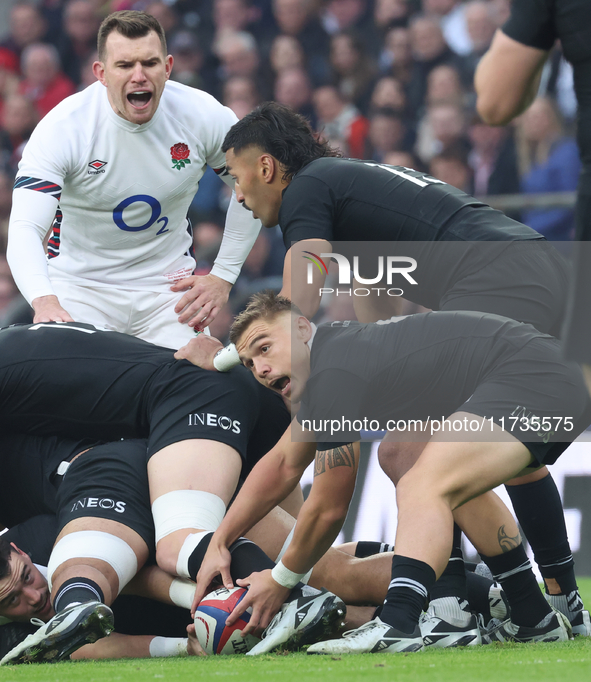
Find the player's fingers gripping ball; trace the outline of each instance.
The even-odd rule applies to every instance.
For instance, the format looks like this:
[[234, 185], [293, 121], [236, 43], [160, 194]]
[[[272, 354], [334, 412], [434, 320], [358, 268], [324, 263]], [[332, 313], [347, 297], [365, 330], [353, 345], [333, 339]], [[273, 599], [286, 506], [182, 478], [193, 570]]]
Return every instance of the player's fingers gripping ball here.
[[260, 639], [252, 635], [248, 635], [243, 638], [241, 632], [249, 622], [251, 609], [247, 609], [233, 625], [227, 627], [225, 623], [229, 615], [244, 597], [247, 591], [245, 588], [235, 587], [229, 590], [224, 586], [206, 595], [200, 603], [195, 612], [195, 633], [200, 644], [207, 654], [246, 654]]

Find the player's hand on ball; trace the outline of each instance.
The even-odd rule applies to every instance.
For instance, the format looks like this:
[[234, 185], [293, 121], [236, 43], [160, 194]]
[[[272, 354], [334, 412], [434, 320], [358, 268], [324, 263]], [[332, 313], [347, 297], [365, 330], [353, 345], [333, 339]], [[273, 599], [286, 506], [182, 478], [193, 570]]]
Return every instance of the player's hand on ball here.
[[217, 352], [223, 348], [223, 344], [216, 338], [205, 334], [201, 334], [190, 340], [189, 343], [182, 347], [176, 352], [174, 357], [178, 360], [186, 359], [193, 364], [204, 369], [213, 371], [217, 371], [213, 364], [213, 360]]
[[229, 590], [233, 588], [234, 584], [230, 573], [231, 555], [229, 551], [225, 545], [214, 544], [214, 539], [212, 539], [203, 560], [199, 571], [196, 578], [196, 589], [193, 602], [191, 609], [191, 615], [194, 619], [196, 609], [204, 597], [211, 589], [211, 584], [214, 578], [220, 575], [224, 586]]
[[67, 311], [62, 308], [56, 295], [49, 295], [36, 298], [31, 302], [35, 313], [33, 321], [35, 324], [54, 321], [59, 322], [72, 322], [74, 321]]
[[289, 595], [290, 589], [280, 585], [272, 578], [271, 569], [260, 572], [254, 573], [244, 579], [240, 579], [236, 581], [239, 586], [248, 588], [247, 594], [230, 615], [226, 622], [227, 626], [233, 624], [247, 608], [251, 607], [252, 611], [248, 625], [242, 631], [242, 636], [253, 634], [259, 635], [269, 624]]
[[207, 653], [203, 649], [200, 644], [196, 636], [195, 631], [195, 624], [188, 624], [187, 629], [188, 638], [187, 651], [189, 656], [207, 656]]
[[180, 323], [187, 323], [198, 330], [202, 330], [214, 320], [220, 310], [227, 302], [232, 284], [214, 275], [209, 274], [205, 276], [191, 276], [180, 281], [171, 286], [171, 291], [187, 291], [175, 307], [175, 312], [180, 315], [178, 319]]

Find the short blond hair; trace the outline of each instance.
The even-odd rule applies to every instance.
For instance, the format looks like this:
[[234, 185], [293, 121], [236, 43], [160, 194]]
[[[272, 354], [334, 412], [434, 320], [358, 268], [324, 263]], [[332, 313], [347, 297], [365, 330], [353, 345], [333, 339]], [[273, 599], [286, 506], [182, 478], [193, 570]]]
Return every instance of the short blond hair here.
[[254, 322], [260, 319], [272, 320], [286, 312], [292, 312], [298, 315], [302, 314], [298, 307], [288, 299], [278, 294], [272, 290], [266, 290], [252, 295], [246, 307], [235, 319], [230, 330], [230, 341], [235, 344], [250, 325]]

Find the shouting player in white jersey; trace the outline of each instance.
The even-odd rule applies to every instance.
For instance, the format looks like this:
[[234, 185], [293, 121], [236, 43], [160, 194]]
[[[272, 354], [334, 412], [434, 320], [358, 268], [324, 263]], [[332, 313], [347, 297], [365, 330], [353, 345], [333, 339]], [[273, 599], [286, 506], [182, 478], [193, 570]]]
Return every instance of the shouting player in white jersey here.
[[[235, 184], [226, 172], [222, 142], [237, 116], [206, 93], [168, 80], [174, 60], [167, 52], [163, 29], [155, 18], [142, 12], [126, 11], [111, 14], [100, 26], [98, 37], [98, 60], [93, 66], [98, 82], [58, 104], [37, 126], [25, 149], [15, 184], [9, 234], [8, 259], [16, 283], [35, 311], [34, 322], [80, 320], [131, 334], [167, 347], [178, 348], [194, 336], [192, 326], [203, 327], [220, 310], [261, 227], [238, 203], [233, 193], [220, 253], [209, 276], [193, 276], [192, 236], [186, 213], [208, 164], [230, 185]], [[46, 258], [42, 241], [53, 222]]]

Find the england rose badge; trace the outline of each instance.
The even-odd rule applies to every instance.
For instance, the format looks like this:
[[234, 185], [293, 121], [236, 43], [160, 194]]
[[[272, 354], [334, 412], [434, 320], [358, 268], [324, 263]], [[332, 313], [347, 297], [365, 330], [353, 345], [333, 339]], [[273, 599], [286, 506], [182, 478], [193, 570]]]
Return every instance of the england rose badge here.
[[170, 148], [170, 150], [173, 164], [173, 168], [180, 170], [186, 165], [191, 163], [190, 159], [188, 158], [190, 154], [190, 150], [187, 144], [178, 142]]

